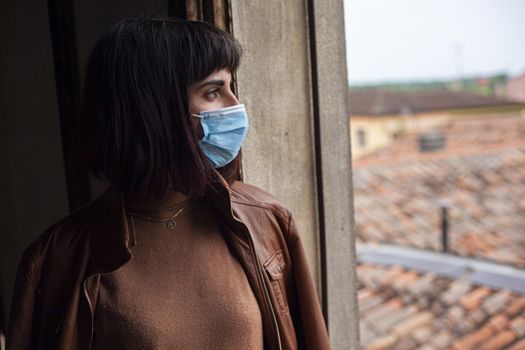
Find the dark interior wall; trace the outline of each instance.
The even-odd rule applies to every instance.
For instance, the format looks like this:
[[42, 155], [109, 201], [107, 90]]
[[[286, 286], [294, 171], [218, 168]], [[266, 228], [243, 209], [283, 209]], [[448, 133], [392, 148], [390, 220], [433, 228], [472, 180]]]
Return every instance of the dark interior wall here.
[[[81, 83], [83, 84], [86, 64], [90, 51], [98, 38], [111, 24], [116, 22], [123, 18], [142, 14], [149, 15], [168, 15], [168, 4], [167, 0], [117, 0], [113, 1], [97, 0], [74, 0], [74, 12], [76, 27], [77, 41]], [[95, 197], [101, 194], [108, 185], [102, 180], [90, 177], [93, 196]]]
[[[6, 320], [18, 263], [24, 248], [41, 234], [43, 230], [68, 213], [68, 207], [53, 62], [53, 54], [50, 36], [47, 1], [30, 0], [26, 1], [2, 0], [0, 4], [0, 156], [3, 164], [0, 173], [0, 219], [3, 225], [0, 235], [0, 291], [3, 313], [0, 317]], [[82, 81], [89, 52], [100, 34], [112, 23], [124, 17], [139, 14], [167, 14], [167, 0], [121, 0], [117, 1], [87, 0], [74, 0], [74, 5], [80, 74]], [[102, 181], [92, 180], [93, 192], [96, 197], [106, 186]]]
[[142, 14], [151, 15], [160, 14], [167, 15], [168, 11], [167, 0], [117, 0], [113, 1], [97, 0], [74, 0], [79, 59], [81, 70], [81, 76], [83, 79], [85, 63], [92, 47], [97, 39], [109, 25], [125, 17]]
[[3, 224], [0, 236], [0, 270], [5, 320], [17, 267], [23, 249], [54, 221], [67, 214], [68, 208], [56, 94], [55, 90], [53, 61], [47, 10], [47, 3], [43, 1], [26, 1], [2, 0], [0, 11], [0, 152], [2, 168], [0, 172], [0, 219]]

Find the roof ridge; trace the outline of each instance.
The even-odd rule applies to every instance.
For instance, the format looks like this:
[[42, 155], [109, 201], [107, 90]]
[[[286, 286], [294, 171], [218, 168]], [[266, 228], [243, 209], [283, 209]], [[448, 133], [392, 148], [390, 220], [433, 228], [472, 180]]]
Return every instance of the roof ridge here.
[[501, 263], [485, 261], [451, 254], [432, 251], [395, 245], [362, 243], [357, 245], [357, 256], [358, 262], [385, 265], [396, 264], [411, 269], [423, 272], [432, 272], [436, 274], [449, 277], [466, 279], [476, 284], [489, 286], [494, 288], [511, 290], [520, 293], [525, 294], [525, 271], [512, 266]]

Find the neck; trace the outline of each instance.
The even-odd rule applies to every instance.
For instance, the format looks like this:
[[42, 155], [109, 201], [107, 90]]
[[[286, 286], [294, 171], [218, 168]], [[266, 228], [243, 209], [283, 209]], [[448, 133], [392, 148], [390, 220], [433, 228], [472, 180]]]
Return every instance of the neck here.
[[155, 198], [152, 194], [138, 193], [131, 193], [123, 196], [127, 207], [134, 208], [164, 208], [177, 206], [182, 204], [188, 201], [189, 197], [181, 192], [170, 190], [164, 196], [160, 198]]

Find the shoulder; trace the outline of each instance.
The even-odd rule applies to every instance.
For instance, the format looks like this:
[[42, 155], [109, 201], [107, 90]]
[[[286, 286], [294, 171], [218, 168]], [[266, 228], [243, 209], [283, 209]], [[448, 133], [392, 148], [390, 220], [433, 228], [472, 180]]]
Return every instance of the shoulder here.
[[234, 182], [230, 187], [230, 196], [232, 204], [232, 208], [239, 218], [246, 226], [251, 234], [256, 248], [261, 256], [263, 262], [267, 262], [276, 254], [280, 251], [288, 260], [290, 249], [295, 245], [299, 238], [297, 232], [295, 223], [291, 211], [279, 201], [276, 197], [264, 190], [252, 185], [240, 182]]
[[272, 211], [275, 214], [287, 218], [291, 215], [290, 210], [286, 207], [274, 196], [261, 188], [245, 183], [238, 181], [233, 182], [230, 186], [232, 202], [242, 205], [256, 207]]
[[48, 261], [55, 266], [59, 265], [70, 256], [77, 254], [80, 249], [85, 249], [89, 240], [87, 226], [86, 224], [90, 209], [90, 204], [71, 213], [49, 226], [30, 243], [25, 249], [22, 256], [21, 262], [32, 276], [27, 276], [33, 279], [38, 279], [39, 271], [41, 266]]

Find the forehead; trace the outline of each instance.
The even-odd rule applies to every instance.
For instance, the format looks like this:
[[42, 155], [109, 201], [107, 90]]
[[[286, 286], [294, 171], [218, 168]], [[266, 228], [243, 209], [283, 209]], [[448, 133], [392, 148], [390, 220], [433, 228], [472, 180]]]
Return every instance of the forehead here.
[[227, 82], [231, 79], [231, 73], [227, 68], [223, 68], [213, 72], [201, 81], [196, 84], [212, 80], [223, 80]]

